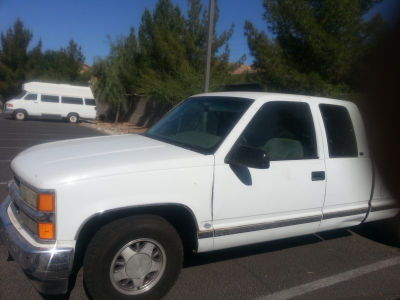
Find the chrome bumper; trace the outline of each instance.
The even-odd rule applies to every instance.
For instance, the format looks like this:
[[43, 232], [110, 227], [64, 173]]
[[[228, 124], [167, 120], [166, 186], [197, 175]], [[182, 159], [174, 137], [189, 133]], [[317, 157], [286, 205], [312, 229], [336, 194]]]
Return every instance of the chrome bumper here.
[[11, 203], [11, 197], [7, 196], [0, 207], [0, 237], [13, 259], [17, 262], [38, 291], [44, 294], [62, 294], [67, 292], [69, 277], [73, 266], [74, 252], [74, 248], [57, 248], [57, 244], [53, 244], [40, 246], [35, 246], [29, 243], [18, 231], [12, 223], [8, 214], [8, 209]]

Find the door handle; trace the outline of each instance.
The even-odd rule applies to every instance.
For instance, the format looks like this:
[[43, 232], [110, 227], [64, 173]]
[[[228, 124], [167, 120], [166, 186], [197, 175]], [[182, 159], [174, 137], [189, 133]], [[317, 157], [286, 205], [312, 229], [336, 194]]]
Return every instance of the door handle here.
[[314, 181], [320, 181], [325, 180], [325, 171], [315, 171], [311, 173], [311, 180]]

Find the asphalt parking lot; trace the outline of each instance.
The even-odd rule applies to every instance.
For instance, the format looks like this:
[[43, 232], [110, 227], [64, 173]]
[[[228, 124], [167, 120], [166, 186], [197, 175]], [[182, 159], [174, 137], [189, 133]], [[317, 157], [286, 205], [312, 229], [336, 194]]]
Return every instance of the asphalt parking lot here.
[[[381, 226], [373, 225], [346, 230], [342, 230], [232, 249], [208, 254], [190, 255], [186, 257], [180, 278], [165, 299], [286, 299], [290, 298], [299, 299], [400, 299], [400, 254], [399, 241]], [[7, 182], [11, 177], [9, 166], [11, 160], [21, 151], [33, 145], [50, 141], [101, 135], [101, 133], [82, 126], [68, 124], [60, 121], [31, 121], [19, 122], [8, 119], [0, 114], [0, 203], [7, 194]], [[33, 288], [16, 263], [9, 260], [6, 248], [0, 243], [0, 299], [44, 299]], [[87, 299], [83, 286], [81, 270], [69, 295], [69, 299]]]

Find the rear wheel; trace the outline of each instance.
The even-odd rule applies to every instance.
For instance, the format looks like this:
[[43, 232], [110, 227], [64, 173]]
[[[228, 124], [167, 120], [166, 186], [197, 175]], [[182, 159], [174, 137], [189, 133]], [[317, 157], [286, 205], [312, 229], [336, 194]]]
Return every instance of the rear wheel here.
[[70, 113], [67, 117], [68, 122], [71, 123], [75, 124], [79, 122], [79, 115], [75, 113]]
[[84, 280], [89, 294], [95, 299], [159, 299], [169, 291], [179, 274], [181, 268], [183, 255], [182, 244], [179, 236], [173, 227], [163, 219], [157, 216], [144, 215], [125, 218], [113, 222], [105, 226], [98, 231], [89, 245], [84, 260]]
[[19, 121], [22, 121], [26, 119], [26, 112], [22, 110], [19, 110], [14, 113], [14, 118]]

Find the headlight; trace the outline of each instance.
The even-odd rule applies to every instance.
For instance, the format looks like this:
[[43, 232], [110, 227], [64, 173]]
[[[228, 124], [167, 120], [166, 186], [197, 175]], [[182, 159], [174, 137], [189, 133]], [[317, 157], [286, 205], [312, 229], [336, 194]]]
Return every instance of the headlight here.
[[21, 183], [19, 189], [20, 187], [20, 195], [23, 200], [31, 207], [34, 209], [37, 209], [37, 193], [32, 190]]
[[50, 193], [37, 193], [23, 184], [21, 182], [20, 187], [20, 194], [22, 199], [32, 208], [42, 212], [55, 212], [55, 199], [54, 194]]

